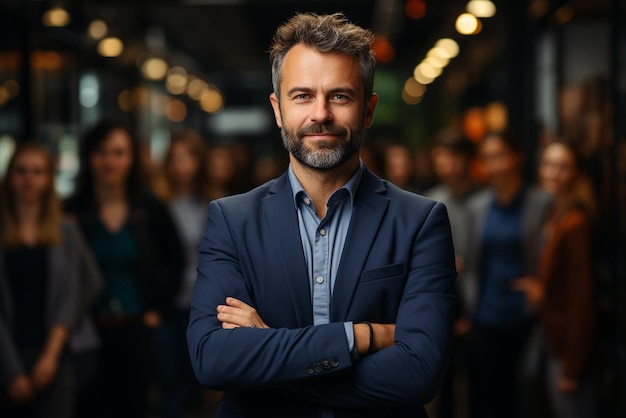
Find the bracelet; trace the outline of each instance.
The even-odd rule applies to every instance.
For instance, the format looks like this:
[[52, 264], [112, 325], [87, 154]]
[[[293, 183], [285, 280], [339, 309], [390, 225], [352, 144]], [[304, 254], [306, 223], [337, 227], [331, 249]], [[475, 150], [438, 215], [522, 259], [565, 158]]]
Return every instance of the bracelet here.
[[367, 325], [369, 328], [370, 333], [369, 340], [368, 350], [367, 350], [366, 354], [370, 355], [373, 351], [374, 339], [374, 332], [373, 327], [371, 323], [367, 321], [362, 322]]

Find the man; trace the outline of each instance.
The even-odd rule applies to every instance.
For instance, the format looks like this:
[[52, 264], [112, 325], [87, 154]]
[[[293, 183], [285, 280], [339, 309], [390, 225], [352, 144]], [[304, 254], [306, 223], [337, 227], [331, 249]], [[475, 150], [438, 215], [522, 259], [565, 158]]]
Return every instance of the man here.
[[435, 394], [446, 367], [454, 315], [454, 254], [445, 206], [407, 192], [377, 178], [361, 164], [358, 153], [366, 127], [370, 127], [378, 97], [372, 92], [375, 61], [370, 46], [374, 34], [348, 22], [342, 15], [298, 14], [277, 30], [271, 52], [274, 93], [269, 97], [291, 162], [285, 175], [245, 194], [213, 201], [209, 207], [208, 224], [201, 246], [197, 280], [188, 332], [189, 350], [196, 375], [203, 386], [226, 391], [216, 417], [427, 417], [423, 407]]

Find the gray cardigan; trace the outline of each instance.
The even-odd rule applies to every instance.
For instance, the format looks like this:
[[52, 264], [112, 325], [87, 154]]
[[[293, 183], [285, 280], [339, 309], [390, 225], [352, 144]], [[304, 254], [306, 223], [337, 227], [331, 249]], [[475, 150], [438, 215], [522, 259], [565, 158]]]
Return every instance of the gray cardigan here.
[[[45, 326], [48, 331], [55, 325], [63, 325], [72, 330], [82, 320], [87, 310], [98, 296], [102, 286], [102, 279], [93, 256], [75, 224], [65, 219], [61, 226], [61, 245], [50, 247], [48, 254], [48, 288], [46, 297]], [[13, 339], [14, 324], [14, 302], [12, 298], [4, 261], [5, 253], [0, 247], [0, 385], [6, 385], [11, 378], [17, 374], [26, 373]]]
[[[459, 295], [463, 298], [464, 316], [473, 318], [480, 293], [482, 267], [481, 263], [482, 255], [482, 237], [489, 208], [495, 197], [493, 190], [485, 190], [474, 195], [469, 202], [469, 241], [466, 246], [467, 250], [464, 275], [458, 284]], [[524, 263], [526, 274], [533, 275], [537, 273], [539, 259], [542, 246], [542, 230], [551, 201], [550, 196], [539, 189], [534, 187], [525, 188], [526, 193], [523, 210], [522, 228], [524, 256]]]

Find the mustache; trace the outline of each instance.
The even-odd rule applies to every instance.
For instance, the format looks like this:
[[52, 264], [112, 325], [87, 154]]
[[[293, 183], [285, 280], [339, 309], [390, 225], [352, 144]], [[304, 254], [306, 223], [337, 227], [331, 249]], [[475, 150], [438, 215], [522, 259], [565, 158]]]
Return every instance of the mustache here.
[[299, 129], [297, 133], [299, 138], [306, 135], [314, 135], [325, 134], [342, 136], [346, 136], [348, 132], [346, 129], [333, 123], [315, 123], [308, 126]]

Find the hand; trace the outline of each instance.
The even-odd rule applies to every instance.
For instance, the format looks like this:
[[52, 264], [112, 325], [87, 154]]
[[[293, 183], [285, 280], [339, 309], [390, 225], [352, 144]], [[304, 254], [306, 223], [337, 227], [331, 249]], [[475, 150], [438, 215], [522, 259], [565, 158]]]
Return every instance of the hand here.
[[58, 360], [56, 356], [43, 353], [36, 362], [31, 373], [32, 386], [37, 390], [41, 390], [50, 384], [56, 375], [58, 367]]
[[569, 378], [561, 376], [558, 379], [556, 383], [556, 387], [559, 392], [567, 394], [570, 394], [578, 391], [579, 385], [579, 381], [576, 379]]
[[532, 277], [523, 277], [512, 281], [511, 286], [512, 290], [524, 292], [529, 303], [535, 306], [539, 305], [542, 301], [543, 297], [543, 286], [536, 278]]
[[18, 404], [24, 404], [29, 402], [34, 396], [34, 389], [32, 384], [29, 378], [24, 374], [19, 374], [11, 379], [8, 385], [7, 389], [7, 393], [8, 397], [13, 403]]
[[218, 305], [217, 310], [217, 318], [222, 324], [222, 328], [227, 329], [231, 329], [241, 327], [264, 328], [271, 328], [267, 325], [266, 325], [256, 310], [256, 309], [237, 299], [232, 297], [226, 297], [226, 305]]
[[162, 321], [161, 315], [158, 312], [154, 310], [149, 310], [144, 313], [143, 317], [143, 321], [144, 325], [150, 328], [156, 328], [160, 326]]

